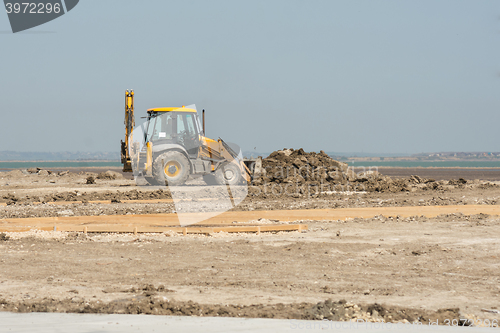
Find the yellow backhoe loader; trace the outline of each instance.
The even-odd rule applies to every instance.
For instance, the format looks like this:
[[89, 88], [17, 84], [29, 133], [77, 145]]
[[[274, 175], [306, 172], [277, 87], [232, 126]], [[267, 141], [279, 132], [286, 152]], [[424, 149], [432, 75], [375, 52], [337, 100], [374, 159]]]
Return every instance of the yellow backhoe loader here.
[[143, 131], [139, 131], [143, 137], [139, 138], [133, 138], [135, 125], [134, 116], [134, 94], [133, 90], [127, 90], [125, 96], [125, 141], [121, 141], [121, 158], [124, 172], [133, 172], [144, 177], [151, 185], [168, 185], [175, 186], [184, 184], [191, 175], [201, 175], [208, 185], [237, 185], [251, 182], [253, 170], [261, 168], [261, 160], [243, 160], [239, 147], [225, 142], [221, 139], [215, 140], [205, 137], [205, 113], [203, 109], [203, 121], [201, 125], [197, 110], [186, 107], [170, 107], [154, 108], [147, 110], [147, 121]]

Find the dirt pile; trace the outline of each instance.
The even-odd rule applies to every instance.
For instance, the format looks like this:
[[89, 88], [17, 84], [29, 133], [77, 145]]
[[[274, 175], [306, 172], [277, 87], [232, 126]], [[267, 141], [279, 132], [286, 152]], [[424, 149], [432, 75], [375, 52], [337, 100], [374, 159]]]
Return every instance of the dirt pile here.
[[[267, 187], [269, 184], [272, 189], [273, 194], [278, 195], [286, 194], [296, 196], [316, 194], [323, 192], [336, 191], [358, 191], [357, 185], [352, 182], [358, 178], [349, 168], [347, 164], [334, 160], [323, 151], [319, 153], [313, 152], [307, 153], [302, 148], [297, 150], [291, 149], [286, 149], [273, 152], [266, 158], [262, 160], [262, 173], [254, 175], [253, 185]], [[364, 177], [367, 179], [372, 178], [374, 175], [370, 173], [365, 173]]]
[[339, 321], [362, 320], [362, 322], [387, 322], [410, 323], [419, 322], [427, 324], [431, 322], [436, 322], [444, 324], [445, 320], [460, 322], [459, 308], [445, 309], [440, 309], [435, 312], [426, 311], [395, 307], [386, 307], [377, 303], [368, 305], [359, 305], [347, 303], [344, 299], [338, 302], [328, 300], [316, 304], [306, 311], [306, 316], [301, 319]]
[[334, 160], [323, 151], [319, 153], [312, 152], [307, 154], [302, 148], [297, 150], [291, 149], [286, 149], [279, 151], [275, 151], [262, 161], [262, 173], [254, 179], [254, 184], [259, 185], [267, 183], [296, 183], [301, 184], [314, 181], [333, 181], [340, 182], [347, 180], [348, 165], [344, 163]]
[[372, 172], [367, 178], [364, 174], [366, 173], [355, 174], [354, 182], [361, 184], [365, 189], [365, 191], [372, 192], [410, 192], [419, 190], [430, 190], [437, 189], [440, 184], [433, 179], [426, 179], [413, 175], [408, 178], [392, 178], [388, 176], [384, 176], [377, 172]]
[[7, 204], [8, 205], [12, 205], [17, 203], [20, 199], [15, 195], [11, 193], [6, 194], [3, 198]]
[[291, 149], [286, 149], [274, 152], [262, 161], [262, 173], [254, 178], [253, 185], [268, 185], [275, 186], [280, 185], [281, 192], [284, 185], [288, 192], [298, 194], [311, 194], [311, 190], [318, 192], [343, 191], [377, 191], [381, 192], [390, 191], [392, 192], [403, 191], [406, 184], [403, 182], [394, 182], [388, 177], [383, 176], [375, 171], [364, 171], [357, 174], [345, 163], [334, 160], [323, 151], [319, 153], [313, 152], [305, 152], [302, 148], [297, 150]]
[[16, 196], [15, 194], [9, 193], [1, 197], [0, 196], [0, 201], [11, 205], [16, 204], [28, 204], [38, 202], [46, 203], [49, 202], [59, 202], [63, 201], [74, 202], [79, 202], [115, 200], [143, 200], [166, 199], [171, 199], [172, 196], [169, 190], [158, 189], [153, 191], [145, 191], [133, 190], [124, 192], [118, 191], [88, 192], [72, 191], [56, 193], [40, 196], [34, 196], [28, 195], [21, 197]]
[[16, 179], [21, 178], [28, 174], [30, 174], [25, 170], [13, 170], [2, 174], [2, 178], [11, 179]]
[[120, 200], [137, 200], [160, 199], [170, 199], [172, 194], [167, 190], [159, 189], [154, 191], [145, 191], [133, 190], [125, 192], [116, 191], [116, 192], [109, 191], [101, 192], [82, 193], [78, 192], [67, 192], [50, 195], [46, 196], [44, 199], [45, 202], [67, 201], [86, 201], [109, 200], [117, 199]]
[[36, 167], [37, 168], [30, 168], [26, 170], [28, 173], [33, 174], [40, 174], [46, 176], [44, 175], [49, 175], [53, 173], [53, 172], [48, 170], [44, 170], [40, 168]]
[[124, 179], [123, 175], [120, 173], [113, 171], [109, 170], [105, 172], [103, 172], [98, 174], [97, 179], [104, 180], [109, 180]]
[[32, 175], [47, 176], [52, 175], [63, 176], [69, 173], [69, 171], [61, 171], [57, 172], [37, 167], [32, 167], [34, 168], [23, 169], [10, 171], [5, 175], [12, 176], [14, 177], [12, 178], [18, 177], [24, 175]]
[[39, 168], [30, 168], [28, 169], [20, 169], [14, 170], [0, 174], [0, 179], [13, 180], [23, 180], [27, 182], [32, 181], [40, 181], [40, 179], [47, 180], [65, 180], [71, 182], [79, 181], [80, 179], [86, 180], [91, 177], [102, 181], [119, 180], [125, 180], [124, 176], [119, 172], [110, 170], [98, 173], [82, 171], [78, 172], [70, 172], [69, 170], [55, 171]]
[[254, 177], [253, 184], [257, 186], [268, 185], [278, 189], [274, 192], [299, 195], [306, 194], [312, 195], [324, 192], [363, 191], [372, 192], [408, 192], [432, 190], [450, 190], [456, 188], [464, 188], [469, 182], [462, 178], [455, 180], [437, 182], [433, 179], [428, 179], [417, 176], [412, 176], [408, 178], [392, 178], [379, 173], [376, 167], [370, 168], [360, 167], [356, 168], [350, 167], [345, 163], [334, 160], [323, 151], [317, 152], [305, 152], [302, 148], [297, 150], [287, 149], [273, 152], [266, 158], [262, 160], [262, 172]]
[[81, 172], [77, 173], [66, 170], [60, 171], [54, 171], [38, 168], [32, 168], [28, 169], [22, 169], [14, 170], [0, 174], [0, 186], [16, 186], [17, 188], [27, 186], [32, 186], [36, 183], [43, 184], [41, 183], [46, 183], [62, 185], [62, 184], [69, 185], [86, 184], [87, 177], [92, 177], [96, 178], [98, 174], [91, 172]]
[[[57, 301], [52, 299], [46, 299], [39, 301], [25, 301], [17, 303], [11, 303], [5, 300], [0, 300], [0, 310], [5, 311], [26, 313], [31, 312], [99, 313], [103, 314], [138, 314], [184, 316], [227, 317], [264, 318], [342, 321], [361, 320], [365, 322], [389, 322], [410, 323], [419, 322], [425, 324], [436, 321], [440, 324], [445, 324], [445, 320], [460, 322], [459, 308], [442, 309], [435, 311], [427, 311], [414, 309], [393, 307], [385, 307], [379, 304], [361, 305], [348, 303], [344, 300], [336, 302], [329, 300], [315, 304], [305, 303], [266, 305], [251, 305], [247, 306], [214, 304], [206, 305], [190, 301], [182, 302], [171, 300], [164, 296], [156, 295], [147, 297], [141, 296], [128, 300], [107, 303], [99, 302], [76, 301], [71, 299]], [[467, 323], [463, 319], [461, 323]]]

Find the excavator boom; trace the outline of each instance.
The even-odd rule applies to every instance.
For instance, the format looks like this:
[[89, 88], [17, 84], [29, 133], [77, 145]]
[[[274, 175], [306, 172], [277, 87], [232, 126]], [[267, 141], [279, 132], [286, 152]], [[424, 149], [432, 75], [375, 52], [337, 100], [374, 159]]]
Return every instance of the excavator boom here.
[[131, 159], [129, 151], [129, 143], [131, 142], [133, 129], [135, 125], [134, 110], [134, 90], [127, 90], [125, 94], [125, 118], [124, 122], [125, 126], [125, 141], [121, 141], [121, 161], [123, 165], [123, 172], [133, 172], [132, 168]]

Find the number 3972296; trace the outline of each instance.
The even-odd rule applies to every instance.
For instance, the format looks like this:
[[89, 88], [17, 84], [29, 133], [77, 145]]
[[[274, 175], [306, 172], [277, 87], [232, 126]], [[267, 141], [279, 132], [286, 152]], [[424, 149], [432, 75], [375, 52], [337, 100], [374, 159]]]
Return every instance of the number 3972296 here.
[[51, 3], [6, 3], [6, 10], [8, 14], [13, 13], [43, 14], [48, 13], [46, 14], [55, 13], [60, 13], [61, 9], [60, 3], [51, 4]]

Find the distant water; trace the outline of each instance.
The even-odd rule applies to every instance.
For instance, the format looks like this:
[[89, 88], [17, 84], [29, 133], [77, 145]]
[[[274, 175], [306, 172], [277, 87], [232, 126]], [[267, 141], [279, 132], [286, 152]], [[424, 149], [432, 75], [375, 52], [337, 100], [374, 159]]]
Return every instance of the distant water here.
[[[354, 162], [350, 161], [346, 162], [351, 166], [367, 167], [371, 166], [378, 167], [425, 167], [423, 168], [435, 167], [478, 168], [500, 168], [500, 161], [372, 161]], [[0, 161], [0, 170], [25, 169], [35, 167], [50, 169], [78, 168], [99, 167], [122, 167], [121, 162], [107, 161], [61, 161], [39, 162], [4, 162]]]
[[360, 162], [356, 161], [354, 162], [350, 161], [346, 162], [351, 166], [370, 167], [368, 166], [387, 167], [422, 167], [426, 168], [431, 167], [444, 167], [448, 168], [452, 167], [461, 168], [500, 168], [500, 161], [366, 161]]
[[100, 161], [96, 162], [90, 161], [61, 161], [39, 162], [6, 162], [2, 161], [4, 162], [0, 162], [0, 170], [21, 169], [25, 169], [29, 168], [36, 167], [47, 169], [54, 169], [75, 168], [98, 167], [120, 167], [123, 165], [119, 162], [107, 161]]

